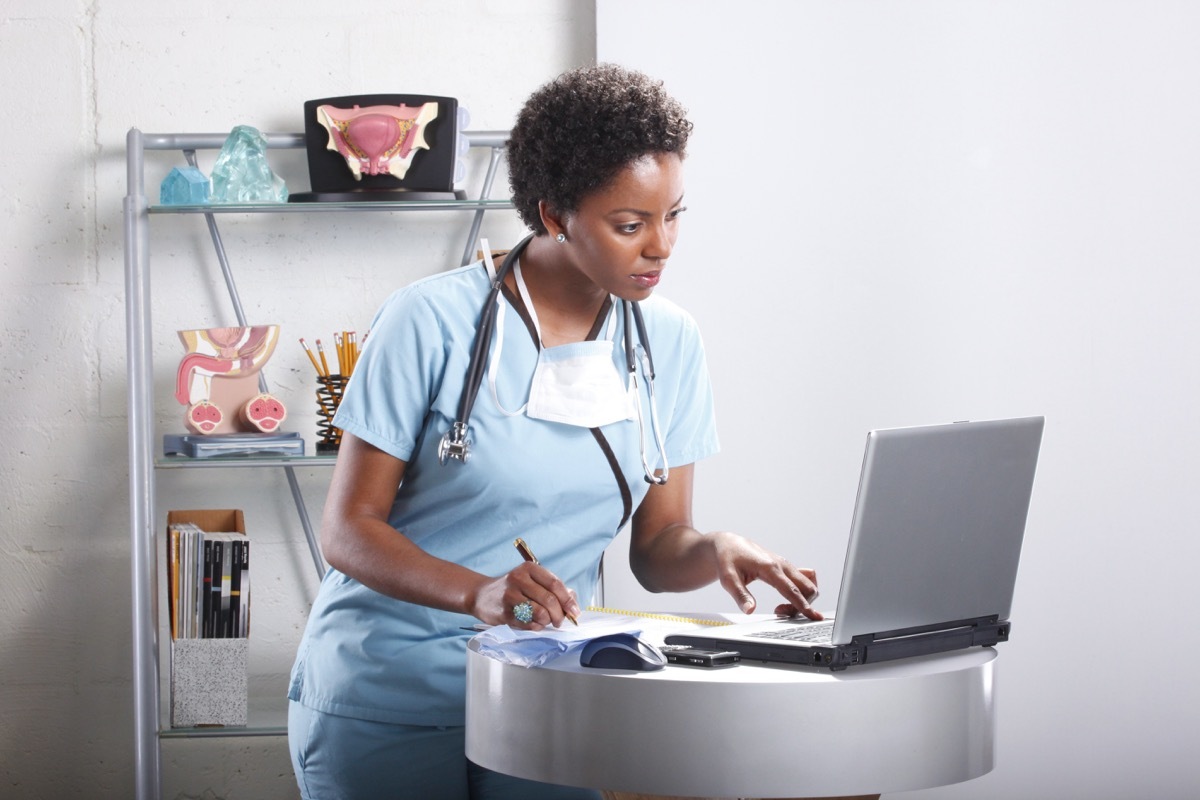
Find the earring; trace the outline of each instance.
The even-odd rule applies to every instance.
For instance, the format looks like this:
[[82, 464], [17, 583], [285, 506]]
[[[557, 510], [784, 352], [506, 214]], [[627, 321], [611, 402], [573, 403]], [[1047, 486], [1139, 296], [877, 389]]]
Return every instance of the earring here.
[[566, 238], [565, 234], [560, 232], [556, 235], [555, 240], [557, 243], [561, 244], [566, 242]]

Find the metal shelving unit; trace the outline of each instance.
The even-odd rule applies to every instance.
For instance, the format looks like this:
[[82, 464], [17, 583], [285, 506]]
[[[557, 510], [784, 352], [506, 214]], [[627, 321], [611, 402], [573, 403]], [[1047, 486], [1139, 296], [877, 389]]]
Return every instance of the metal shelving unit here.
[[[222, 148], [227, 134], [145, 133], [135, 128], [129, 131], [126, 142], [127, 192], [124, 202], [125, 287], [128, 374], [130, 533], [131, 538], [133, 657], [136, 797], [140, 800], [159, 798], [161, 790], [160, 738], [286, 735], [286, 726], [276, 724], [223, 729], [163, 729], [160, 705], [160, 665], [158, 639], [157, 584], [158, 529], [155, 505], [155, 470], [163, 469], [275, 468], [284, 471], [318, 576], [326, 569], [294, 470], [298, 467], [331, 466], [336, 460], [334, 456], [248, 457], [194, 459], [155, 457], [149, 228], [152, 215], [197, 214], [205, 219], [238, 325], [248, 324], [217, 223], [218, 216], [233, 214], [454, 211], [474, 213], [460, 264], [470, 262], [485, 211], [512, 208], [510, 200], [491, 199], [491, 191], [507, 138], [507, 132], [466, 132], [471, 147], [489, 149], [490, 159], [479, 196], [473, 199], [365, 202], [195, 205], [167, 206], [150, 204], [144, 190], [146, 151], [179, 151], [189, 164], [196, 165], [196, 151]], [[266, 133], [268, 149], [304, 149], [304, 135], [297, 133]], [[260, 388], [265, 391], [265, 379], [260, 377]]]

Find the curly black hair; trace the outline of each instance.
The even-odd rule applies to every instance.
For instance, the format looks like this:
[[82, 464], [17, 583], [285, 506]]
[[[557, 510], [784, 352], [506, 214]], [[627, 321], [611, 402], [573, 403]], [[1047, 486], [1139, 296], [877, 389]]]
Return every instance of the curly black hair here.
[[572, 213], [586, 195], [607, 185], [629, 163], [647, 154], [675, 153], [684, 158], [692, 123], [686, 119], [686, 110], [664, 90], [662, 82], [640, 73], [610, 63], [568, 71], [533, 93], [523, 107], [512, 130], [506, 151], [513, 202], [524, 223], [539, 235], [547, 233], [537, 206], [543, 200], [559, 213]]

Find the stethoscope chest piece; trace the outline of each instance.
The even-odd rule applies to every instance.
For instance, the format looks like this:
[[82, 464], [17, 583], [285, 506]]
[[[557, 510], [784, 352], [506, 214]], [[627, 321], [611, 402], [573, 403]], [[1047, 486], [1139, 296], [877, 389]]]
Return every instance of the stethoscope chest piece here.
[[438, 448], [438, 457], [441, 464], [446, 465], [451, 458], [465, 463], [469, 460], [470, 454], [471, 441], [467, 438], [468, 426], [460, 421], [455, 421], [451, 429], [442, 436]]

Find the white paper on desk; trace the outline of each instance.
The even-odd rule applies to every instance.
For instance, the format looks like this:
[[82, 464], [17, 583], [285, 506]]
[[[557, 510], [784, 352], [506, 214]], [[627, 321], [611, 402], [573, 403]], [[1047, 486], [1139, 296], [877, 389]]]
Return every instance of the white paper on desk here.
[[584, 612], [579, 618], [578, 627], [567, 622], [560, 628], [548, 628], [538, 631], [515, 629], [507, 625], [492, 627], [474, 637], [481, 653], [504, 663], [527, 667], [539, 666], [554, 658], [584, 645], [589, 640], [615, 633], [641, 634], [642, 620], [630, 617], [591, 612]]

